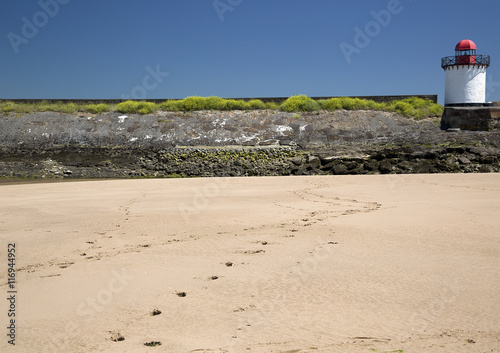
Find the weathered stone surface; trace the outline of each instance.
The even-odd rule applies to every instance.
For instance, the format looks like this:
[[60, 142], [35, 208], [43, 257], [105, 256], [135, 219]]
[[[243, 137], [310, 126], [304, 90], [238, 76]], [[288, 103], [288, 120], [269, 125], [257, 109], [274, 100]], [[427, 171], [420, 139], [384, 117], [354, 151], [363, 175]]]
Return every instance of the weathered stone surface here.
[[339, 111], [334, 113], [304, 113], [299, 119], [288, 113], [272, 111], [254, 111], [250, 112], [227, 112], [161, 113], [155, 116], [123, 116], [115, 113], [96, 116], [77, 116], [49, 113], [39, 113], [26, 116], [0, 116], [0, 177], [14, 178], [93, 178], [250, 176], [340, 174], [416, 173], [459, 172], [500, 172], [500, 131], [461, 131], [451, 134], [440, 129], [438, 119], [415, 121], [400, 117], [392, 113]]

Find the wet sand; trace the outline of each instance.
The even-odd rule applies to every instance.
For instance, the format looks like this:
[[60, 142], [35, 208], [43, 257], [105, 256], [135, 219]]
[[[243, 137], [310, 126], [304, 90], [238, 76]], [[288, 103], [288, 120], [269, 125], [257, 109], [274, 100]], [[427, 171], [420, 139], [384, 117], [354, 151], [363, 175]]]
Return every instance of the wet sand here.
[[[283, 353], [330, 352], [500, 352], [500, 174], [349, 176], [136, 180], [118, 180], [66, 183], [0, 185], [0, 292], [7, 297], [7, 244], [16, 243], [16, 347], [9, 346], [5, 333], [0, 342], [0, 351], [33, 352], [279, 352]], [[0, 325], [8, 327], [8, 300], [0, 301]], [[161, 346], [147, 347], [147, 342], [161, 342]]]

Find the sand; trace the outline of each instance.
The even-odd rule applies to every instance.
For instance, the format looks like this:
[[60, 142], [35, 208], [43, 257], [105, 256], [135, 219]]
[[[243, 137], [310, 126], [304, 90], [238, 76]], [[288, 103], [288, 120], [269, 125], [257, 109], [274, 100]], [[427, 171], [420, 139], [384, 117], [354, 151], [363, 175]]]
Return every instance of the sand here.
[[[0, 185], [0, 292], [7, 298], [7, 243], [16, 243], [16, 347], [7, 344], [8, 300], [0, 301], [0, 325], [4, 327], [0, 345], [1, 352], [279, 352], [283, 353], [330, 352], [500, 352], [500, 174], [399, 175], [201, 179], [135, 180], [9, 185]], [[161, 346], [147, 347], [146, 342], [161, 342]]]

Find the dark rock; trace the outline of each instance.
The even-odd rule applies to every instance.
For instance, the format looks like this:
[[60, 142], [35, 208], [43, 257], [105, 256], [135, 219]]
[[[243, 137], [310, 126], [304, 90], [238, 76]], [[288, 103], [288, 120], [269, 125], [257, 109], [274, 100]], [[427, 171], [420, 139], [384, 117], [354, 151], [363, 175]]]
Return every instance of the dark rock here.
[[294, 165], [295, 165], [299, 166], [304, 163], [304, 158], [302, 157], [296, 157], [292, 159], [291, 160]]
[[310, 175], [308, 169], [304, 166], [303, 165], [298, 168], [297, 168], [296, 172], [295, 172], [292, 174], [299, 175]]
[[440, 156], [439, 155], [437, 152], [433, 151], [430, 151], [426, 153], [425, 152], [424, 158], [429, 159], [436, 159]]
[[336, 165], [337, 162], [333, 161], [331, 162], [330, 162], [322, 166], [320, 169], [324, 171], [328, 171], [332, 169], [334, 165]]
[[364, 163], [364, 169], [368, 170], [369, 171], [377, 171], [379, 168], [379, 162], [375, 161], [369, 161]]
[[381, 173], [386, 174], [390, 173], [393, 171], [393, 167], [389, 160], [384, 160], [380, 162], [379, 169]]
[[315, 168], [311, 168], [313, 169], [308, 170], [308, 175], [320, 175], [324, 174], [322, 170]]
[[482, 173], [489, 173], [494, 172], [494, 170], [491, 166], [487, 165], [482, 165], [481, 167], [480, 165], [479, 171]]
[[332, 168], [332, 173], [336, 175], [342, 175], [347, 174], [348, 169], [347, 166], [346, 166], [342, 164], [335, 164]]
[[319, 157], [322, 163], [323, 164], [327, 164], [335, 160], [337, 158], [333, 156], [324, 156], [320, 155]]
[[490, 152], [489, 151], [487, 148], [483, 147], [473, 147], [469, 149], [468, 148], [468, 152], [470, 152], [476, 155], [478, 155], [482, 157], [488, 156]]
[[411, 163], [407, 161], [403, 161], [399, 163], [398, 162], [397, 166], [401, 171], [406, 172], [411, 172], [413, 171], [413, 167]]
[[483, 163], [490, 164], [496, 163], [497, 161], [497, 157], [493, 156], [487, 156], [483, 158]]
[[463, 156], [459, 156], [458, 159], [459, 163], [462, 164], [469, 164], [472, 162], [469, 159]]
[[460, 147], [450, 147], [446, 148], [446, 151], [449, 153], [455, 153], [462, 154], [466, 152], [466, 147], [458, 146]]
[[360, 166], [356, 168], [349, 171], [349, 174], [354, 175], [366, 174], [367, 172], [363, 167], [361, 164]]
[[358, 162], [352, 161], [347, 161], [345, 164], [348, 169], [351, 170], [356, 169], [360, 167], [360, 164]]
[[321, 166], [321, 162], [319, 158], [314, 156], [308, 156], [308, 166], [315, 169], [316, 168], [320, 168]]

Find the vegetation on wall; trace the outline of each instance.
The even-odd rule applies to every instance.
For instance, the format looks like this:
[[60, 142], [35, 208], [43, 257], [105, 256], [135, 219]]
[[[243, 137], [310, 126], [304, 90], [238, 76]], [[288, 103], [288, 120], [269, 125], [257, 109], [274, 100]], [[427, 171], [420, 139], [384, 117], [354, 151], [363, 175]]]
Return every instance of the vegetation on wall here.
[[285, 112], [303, 112], [346, 110], [370, 110], [394, 112], [406, 117], [418, 119], [437, 116], [441, 116], [444, 108], [430, 100], [414, 97], [386, 102], [377, 102], [370, 100], [346, 97], [332, 98], [324, 100], [315, 100], [304, 95], [290, 97], [280, 105], [274, 102], [265, 103], [256, 99], [247, 101], [232, 99], [225, 99], [218, 97], [202, 97], [194, 96], [179, 100], [167, 100], [158, 104], [153, 102], [129, 100], [116, 105], [98, 104], [85, 104], [43, 101], [36, 103], [21, 103], [6, 101], [0, 101], [0, 113], [16, 113], [25, 114], [37, 112], [58, 112], [70, 114], [83, 113], [101, 114], [114, 111], [126, 114], [152, 114], [159, 111], [187, 112], [209, 110], [227, 111], [232, 110], [259, 110], [263, 109], [278, 110]]
[[80, 112], [84, 113], [101, 114], [112, 110], [110, 106], [106, 104], [83, 104], [59, 102], [54, 103], [47, 101], [43, 101], [35, 103], [20, 103], [8, 101], [0, 102], [0, 113], [12, 113], [10, 112], [29, 114], [27, 113], [44, 112], [58, 112], [72, 114]]

